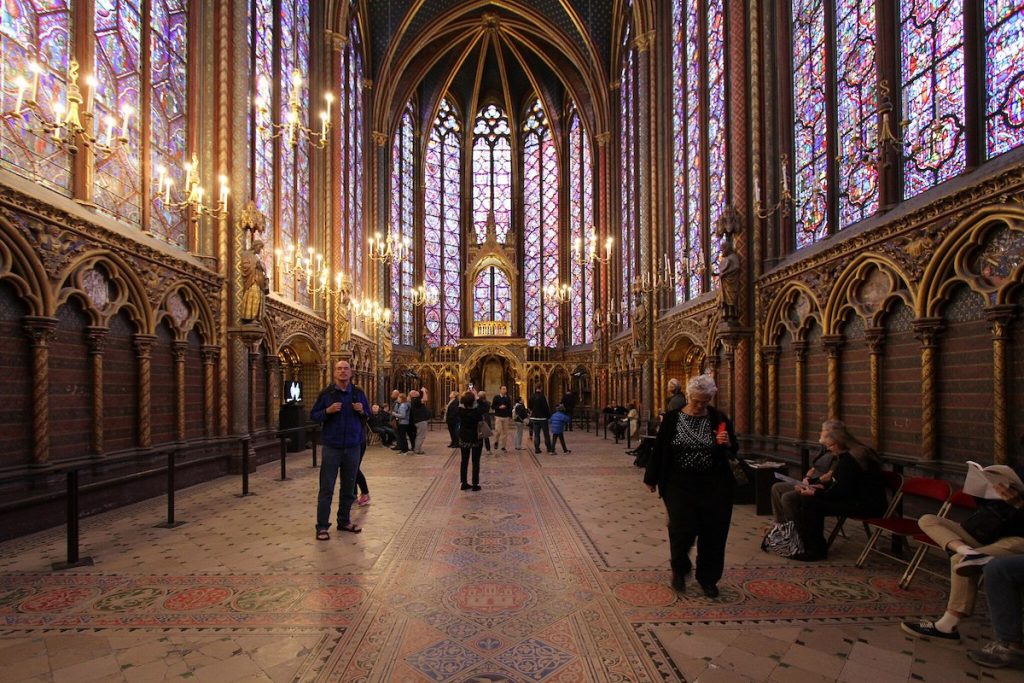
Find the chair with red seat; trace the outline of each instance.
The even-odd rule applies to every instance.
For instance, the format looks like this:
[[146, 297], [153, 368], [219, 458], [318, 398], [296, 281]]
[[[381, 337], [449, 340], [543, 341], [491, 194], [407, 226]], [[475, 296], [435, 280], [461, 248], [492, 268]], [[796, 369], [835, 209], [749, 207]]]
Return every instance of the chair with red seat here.
[[[931, 548], [937, 548], [944, 551], [924, 532], [912, 535], [912, 540], [918, 542], [918, 547], [907, 569], [904, 573], [899, 583], [899, 587], [907, 589], [915, 574], [919, 570], [944, 578], [948, 577], [948, 569], [941, 573], [935, 572], [920, 565]], [[961, 509], [968, 514], [978, 509], [976, 498], [959, 490], [953, 493], [949, 499], [943, 516], [949, 516], [954, 509]]]
[[922, 533], [918, 523], [918, 518], [905, 516], [899, 510], [900, 505], [908, 496], [938, 503], [938, 509], [931, 512], [940, 516], [944, 515], [949, 505], [949, 500], [952, 494], [952, 488], [949, 482], [927, 477], [912, 477], [904, 480], [900, 488], [883, 517], [863, 520], [865, 524], [873, 530], [869, 539], [856, 563], [856, 567], [862, 567], [870, 553], [874, 552], [909, 566], [909, 562], [901, 557], [875, 547], [878, 540], [883, 533], [887, 533], [894, 538], [911, 538]]
[[[902, 475], [896, 472], [883, 470], [882, 474], [888, 497], [891, 502], [883, 516], [886, 517], [890, 515], [895, 506], [897, 495], [903, 483], [903, 479]], [[871, 518], [851, 515], [849, 516], [837, 516], [836, 522], [827, 540], [827, 545], [830, 549], [836, 537], [841, 534], [845, 537], [844, 526], [848, 518], [863, 524], [866, 536], [870, 537], [871, 533], [866, 521]]]

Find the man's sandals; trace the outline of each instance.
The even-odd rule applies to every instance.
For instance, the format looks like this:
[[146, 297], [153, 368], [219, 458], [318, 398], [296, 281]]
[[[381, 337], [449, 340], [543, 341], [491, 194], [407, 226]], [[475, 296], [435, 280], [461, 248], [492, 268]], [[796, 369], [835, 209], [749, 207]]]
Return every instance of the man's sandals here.
[[[343, 526], [339, 525], [337, 528], [341, 531], [353, 533], [361, 533], [362, 529], [361, 527], [354, 523], [350, 522], [349, 524]], [[317, 531], [316, 538], [319, 541], [326, 541], [330, 539], [330, 535], [327, 529], [322, 529]]]

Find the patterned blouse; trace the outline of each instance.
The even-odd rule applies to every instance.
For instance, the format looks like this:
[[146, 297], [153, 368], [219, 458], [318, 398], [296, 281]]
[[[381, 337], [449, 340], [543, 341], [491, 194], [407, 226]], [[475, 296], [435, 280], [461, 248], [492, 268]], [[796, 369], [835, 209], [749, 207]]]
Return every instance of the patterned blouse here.
[[710, 416], [693, 416], [681, 411], [679, 415], [675, 436], [672, 442], [674, 446], [691, 451], [705, 451], [710, 453], [714, 440], [710, 425]]

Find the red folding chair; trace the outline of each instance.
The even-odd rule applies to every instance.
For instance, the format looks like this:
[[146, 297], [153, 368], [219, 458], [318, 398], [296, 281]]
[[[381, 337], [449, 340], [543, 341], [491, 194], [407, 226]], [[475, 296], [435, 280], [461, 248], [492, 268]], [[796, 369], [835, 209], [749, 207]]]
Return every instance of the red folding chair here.
[[907, 496], [938, 502], [938, 509], [933, 513], [942, 516], [948, 507], [953, 488], [947, 481], [924, 477], [915, 477], [904, 480], [898, 492], [894, 497], [884, 517], [864, 520], [867, 526], [873, 529], [870, 537], [856, 563], [856, 567], [862, 567], [871, 552], [877, 553], [909, 567], [909, 562], [901, 557], [876, 548], [876, 543], [883, 532], [893, 537], [911, 538], [922, 533], [918, 524], [918, 518], [907, 517], [898, 511], [899, 505]]
[[[921, 566], [924, 559], [930, 549], [935, 548], [942, 550], [928, 535], [922, 532], [911, 536], [919, 544], [914, 556], [899, 583], [899, 587], [907, 589], [915, 574], [919, 570], [944, 578], [948, 576], [948, 572], [938, 573]], [[952, 494], [942, 516], [946, 517], [955, 509], [962, 509], [968, 514], [977, 509], [977, 503], [974, 497], [964, 493], [961, 489]]]
[[[836, 537], [841, 534], [845, 537], [844, 526], [848, 518], [863, 524], [866, 536], [870, 537], [870, 530], [866, 523], [869, 518], [851, 515], [852, 516], [837, 516], [835, 524], [827, 540], [827, 545], [830, 549]], [[889, 500], [894, 502], [903, 482], [903, 477], [899, 473], [883, 470], [881, 473], [883, 477], [885, 486]], [[887, 509], [883, 516], [891, 515], [891, 509]], [[894, 507], [891, 501], [889, 508]]]

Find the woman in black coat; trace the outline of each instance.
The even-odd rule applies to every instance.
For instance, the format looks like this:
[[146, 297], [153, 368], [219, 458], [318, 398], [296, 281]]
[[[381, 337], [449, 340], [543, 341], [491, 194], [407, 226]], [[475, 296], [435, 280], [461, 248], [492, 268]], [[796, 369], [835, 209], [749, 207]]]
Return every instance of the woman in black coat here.
[[[476, 393], [467, 390], [460, 399], [459, 418], [460, 423], [458, 432], [459, 444], [461, 455], [460, 476], [461, 480], [461, 490], [467, 490], [480, 491], [479, 479], [480, 463], [483, 442], [478, 433], [478, 425], [485, 420], [477, 404]], [[472, 456], [472, 485], [468, 484], [467, 471], [470, 458]]]
[[655, 445], [643, 480], [651, 492], [659, 491], [668, 513], [673, 590], [685, 592], [685, 579], [693, 566], [688, 553], [697, 542], [696, 578], [706, 596], [714, 598], [719, 595], [717, 584], [723, 574], [725, 549], [731, 520], [735, 482], [729, 462], [737, 453], [738, 447], [732, 423], [725, 414], [709, 405], [718, 391], [711, 376], [701, 375], [692, 379], [686, 387], [687, 403], [683, 408], [666, 412], [655, 441]]

